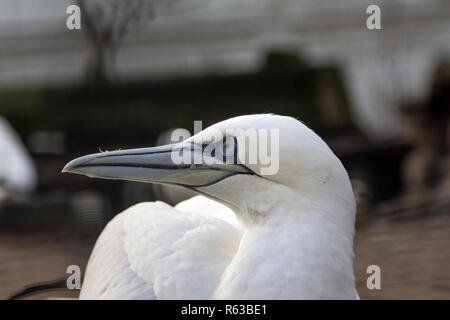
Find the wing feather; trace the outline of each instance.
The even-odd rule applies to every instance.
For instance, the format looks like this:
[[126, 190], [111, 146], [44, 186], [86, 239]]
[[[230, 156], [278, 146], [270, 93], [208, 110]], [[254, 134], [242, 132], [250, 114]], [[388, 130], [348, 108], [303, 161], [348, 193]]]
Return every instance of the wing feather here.
[[111, 221], [102, 233], [97, 242], [88, 264], [85, 280], [80, 297], [94, 299], [138, 299], [207, 299], [211, 297], [219, 282], [222, 274], [237, 250], [243, 231], [224, 206], [203, 197], [196, 197], [174, 208], [162, 202], [149, 202], [141, 203], [127, 209]]
[[124, 212], [115, 217], [105, 228], [99, 237], [89, 259], [80, 295], [80, 299], [109, 299], [113, 300], [128, 299], [155, 299], [156, 297], [153, 290], [153, 286], [138, 276], [132, 269], [126, 252], [124, 246], [123, 238], [124, 238], [123, 222], [128, 214]]

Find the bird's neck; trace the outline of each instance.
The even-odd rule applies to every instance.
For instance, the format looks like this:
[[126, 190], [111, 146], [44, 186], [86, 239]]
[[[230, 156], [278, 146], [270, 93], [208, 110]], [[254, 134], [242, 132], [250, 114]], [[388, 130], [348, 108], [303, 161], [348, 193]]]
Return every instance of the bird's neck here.
[[[353, 208], [340, 208], [338, 204], [327, 208], [300, 201], [293, 203], [286, 201], [274, 207], [274, 211], [263, 217], [256, 223], [247, 225], [237, 253], [226, 270], [219, 286], [213, 298], [222, 299], [322, 299], [355, 299], [353, 264], [353, 247], [354, 213], [338, 212]], [[323, 213], [328, 210], [334, 210], [333, 215], [338, 216], [348, 216], [346, 222], [338, 224]]]

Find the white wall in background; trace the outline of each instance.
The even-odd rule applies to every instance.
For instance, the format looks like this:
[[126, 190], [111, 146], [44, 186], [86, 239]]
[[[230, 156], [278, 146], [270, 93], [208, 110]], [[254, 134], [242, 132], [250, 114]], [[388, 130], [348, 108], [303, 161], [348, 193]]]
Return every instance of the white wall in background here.
[[[126, 79], [209, 73], [233, 73], [257, 70], [261, 65], [264, 52], [273, 47], [289, 47], [302, 53], [314, 63], [338, 62], [342, 65], [354, 111], [361, 128], [374, 137], [385, 138], [394, 135], [398, 132], [395, 110], [398, 99], [421, 98], [427, 93], [430, 74], [439, 55], [450, 57], [450, 1], [442, 0], [415, 1], [405, 0], [339, 0], [190, 0], [190, 10], [168, 10], [138, 33], [130, 35], [118, 52], [116, 70], [117, 77]], [[67, 30], [65, 26], [65, 8], [73, 1], [51, 0], [0, 0], [0, 87], [10, 87], [52, 84], [62, 85], [82, 81], [90, 49], [81, 32]], [[366, 27], [366, 9], [369, 4], [380, 4], [382, 15], [382, 30], [369, 31]]]

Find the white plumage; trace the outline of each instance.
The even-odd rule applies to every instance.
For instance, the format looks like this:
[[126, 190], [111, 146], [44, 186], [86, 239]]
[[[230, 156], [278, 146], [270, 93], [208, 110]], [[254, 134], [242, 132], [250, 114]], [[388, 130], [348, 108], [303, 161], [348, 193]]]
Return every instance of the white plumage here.
[[[151, 299], [155, 298], [166, 299], [181, 299], [187, 297], [194, 299], [207, 299], [211, 297], [222, 273], [233, 257], [239, 245], [242, 231], [220, 217], [220, 213], [230, 221], [234, 215], [227, 207], [201, 196], [197, 196], [181, 203], [174, 208], [162, 202], [150, 202], [138, 204], [124, 211], [108, 225], [98, 240], [89, 261], [89, 264], [80, 298], [85, 299]], [[214, 212], [214, 217], [199, 213], [192, 213], [191, 208], [198, 202]]]
[[[230, 128], [275, 128], [280, 130], [280, 149], [279, 170], [275, 175], [259, 176], [261, 163], [244, 163], [249, 172], [232, 165], [212, 169], [206, 166], [199, 167], [161, 169], [163, 149], [139, 149], [104, 153], [82, 157], [68, 164], [64, 170], [96, 177], [158, 182], [171, 181], [185, 181], [188, 187], [209, 197], [197, 196], [173, 207], [161, 202], [140, 203], [122, 212], [109, 223], [98, 240], [89, 261], [80, 297], [85, 299], [358, 299], [355, 289], [353, 269], [353, 244], [355, 205], [352, 189], [345, 169], [328, 147], [315, 133], [293, 118], [271, 115], [255, 115], [235, 118], [216, 124], [198, 135], [207, 135], [213, 130], [225, 131]], [[216, 178], [222, 169], [224, 177]], [[155, 156], [160, 163], [154, 165]], [[133, 160], [133, 168], [128, 167]]]
[[6, 119], [0, 116], [0, 189], [4, 189], [12, 194], [21, 195], [26, 195], [34, 191], [36, 184], [36, 169], [32, 160], [25, 147], [17, 134]]

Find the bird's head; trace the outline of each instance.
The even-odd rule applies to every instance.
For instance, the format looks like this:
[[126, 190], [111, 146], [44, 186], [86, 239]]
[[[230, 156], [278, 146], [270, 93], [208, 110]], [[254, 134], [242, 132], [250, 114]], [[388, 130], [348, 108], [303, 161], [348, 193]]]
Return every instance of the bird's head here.
[[266, 114], [235, 117], [218, 123], [179, 143], [156, 147], [105, 152], [84, 156], [71, 161], [64, 167], [63, 172], [70, 172], [98, 178], [116, 179], [176, 185], [191, 189], [228, 205], [245, 221], [253, 221], [259, 217], [263, 217], [275, 207], [282, 207], [289, 204], [311, 206], [323, 202], [331, 203], [331, 207], [341, 204], [354, 211], [354, 202], [352, 190], [347, 173], [339, 160], [320, 137], [299, 121], [290, 117]]

